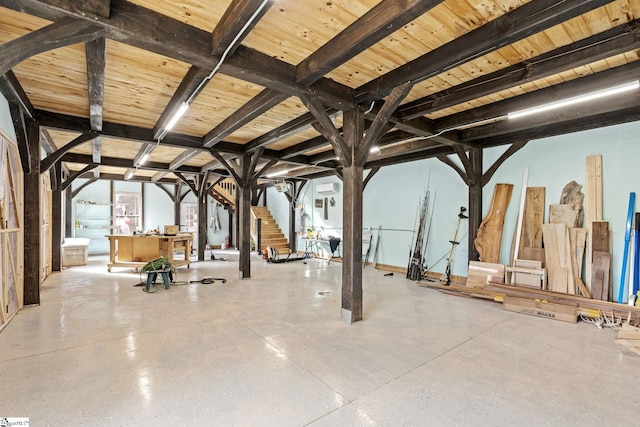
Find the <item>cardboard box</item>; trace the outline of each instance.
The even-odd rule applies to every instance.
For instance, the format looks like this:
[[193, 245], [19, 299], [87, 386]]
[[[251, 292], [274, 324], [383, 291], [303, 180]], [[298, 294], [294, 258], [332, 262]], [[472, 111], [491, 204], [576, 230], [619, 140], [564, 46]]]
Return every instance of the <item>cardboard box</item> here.
[[531, 315], [548, 319], [556, 320], [573, 323], [577, 323], [577, 305], [570, 305], [550, 303], [545, 301], [505, 296], [503, 302], [504, 310]]

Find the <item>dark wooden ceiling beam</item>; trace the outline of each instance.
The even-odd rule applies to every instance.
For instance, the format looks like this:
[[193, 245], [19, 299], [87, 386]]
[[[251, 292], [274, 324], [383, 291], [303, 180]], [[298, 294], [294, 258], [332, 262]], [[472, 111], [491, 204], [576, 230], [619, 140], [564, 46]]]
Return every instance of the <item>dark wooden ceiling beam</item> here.
[[[180, 172], [194, 174], [201, 174], [200, 167], [184, 166], [174, 170], [170, 170], [169, 164], [157, 162], [151, 162], [149, 161], [137, 168], [140, 170], [152, 170], [174, 172]], [[126, 169], [135, 167], [131, 159], [127, 159], [107, 157], [103, 156], [100, 163], [95, 165], [102, 166], [118, 167]], [[59, 159], [63, 162], [83, 164], [93, 164], [92, 159], [90, 155], [71, 153], [67, 153]]]
[[35, 117], [35, 111], [33, 106], [26, 93], [13, 72], [10, 70], [0, 76], [0, 91], [9, 103], [14, 103], [20, 106], [24, 114], [31, 118]]
[[213, 146], [235, 131], [266, 112], [288, 98], [288, 96], [270, 89], [266, 89], [246, 103], [209, 132], [204, 138], [204, 145], [207, 149]]
[[309, 111], [313, 114], [317, 121], [314, 124], [314, 128], [326, 138], [330, 142], [341, 161], [349, 165], [352, 161], [352, 154], [338, 129], [336, 127], [320, 101], [312, 97], [301, 96], [301, 99]]
[[263, 0], [233, 0], [215, 27], [212, 34], [212, 55], [219, 56], [226, 52], [230, 57], [238, 46], [246, 36], [273, 4], [274, 0], [265, 1]]
[[417, 83], [503, 47], [597, 8], [612, 2], [614, 0], [577, 0], [573, 1], [537, 0], [525, 4], [450, 42], [363, 85], [356, 90], [356, 101], [360, 103], [378, 99], [384, 96], [397, 86], [408, 81]]
[[323, 135], [307, 140], [282, 150], [280, 154], [281, 159], [287, 159], [303, 153], [317, 149], [329, 144], [331, 143]]
[[[272, 5], [272, 1], [256, 0], [234, 0], [227, 9], [213, 31], [212, 37], [213, 55], [221, 57], [221, 61], [232, 55], [237, 47], [268, 9]], [[154, 135], [156, 139], [162, 137], [167, 132], [165, 129], [168, 122], [184, 102], [191, 102], [206, 85], [216, 72], [218, 65], [212, 69], [205, 70], [198, 67], [192, 66], [176, 91], [168, 105], [163, 112], [158, 122], [154, 127]], [[224, 137], [235, 130], [225, 125], [222, 130], [215, 129], [211, 132], [219, 132], [221, 141]], [[216, 143], [212, 142], [208, 147]], [[208, 142], [205, 137], [205, 144]]]
[[615, 27], [609, 30], [593, 36], [559, 48], [519, 63], [402, 105], [398, 110], [398, 119], [409, 120], [436, 111], [519, 85], [527, 83], [616, 55], [640, 48], [640, 20], [635, 20], [629, 23]]
[[[429, 139], [421, 139], [408, 142], [404, 144], [390, 147], [383, 148], [378, 152], [370, 155], [367, 164], [371, 162], [388, 158], [404, 154], [409, 154], [421, 152], [427, 150], [433, 150], [442, 147], [442, 145]], [[453, 153], [453, 150], [449, 151]]]
[[[213, 69], [220, 60], [211, 54], [211, 34], [205, 31], [124, 0], [112, 0], [109, 19], [83, 16], [77, 12], [77, 0], [4, 0], [2, 6], [55, 21], [63, 16], [72, 16], [91, 23], [106, 30], [104, 36], [117, 41], [191, 64], [204, 69]], [[295, 66], [244, 46], [240, 45], [232, 57], [227, 58], [220, 69], [221, 73], [273, 89], [291, 96], [295, 96], [307, 94], [321, 97], [325, 103], [335, 108], [342, 109], [353, 105], [353, 90], [346, 86], [325, 78], [308, 87], [295, 82], [296, 70]]]
[[[152, 183], [151, 177], [141, 176], [135, 176], [130, 179], [126, 179], [126, 175], [112, 174], [100, 173], [99, 178], [100, 180], [121, 181], [135, 182], [148, 183]], [[178, 180], [167, 178], [156, 181], [157, 184], [167, 184], [176, 185], [177, 181]], [[84, 173], [77, 178], [97, 180], [92, 173]]]
[[[356, 55], [422, 14], [442, 1], [407, 1], [387, 0], [380, 3], [311, 55], [297, 66], [296, 77], [299, 84], [309, 85], [320, 79], [325, 74], [350, 58]], [[246, 153], [274, 142], [283, 137], [283, 133], [293, 133], [295, 129], [299, 132], [317, 120], [312, 114], [286, 125], [283, 129], [279, 129], [252, 142], [246, 147]], [[334, 110], [327, 113], [333, 114]]]
[[[478, 122], [504, 117], [509, 113], [525, 109], [606, 88], [612, 86], [637, 80], [640, 72], [640, 62], [636, 61], [628, 64], [583, 77], [535, 91], [448, 116], [435, 121], [435, 131], [450, 129]], [[474, 127], [462, 131], [462, 140], [469, 141], [473, 139], [468, 136], [481, 134], [483, 130], [495, 125], [488, 124], [483, 126]]]
[[431, 148], [427, 148], [406, 153], [402, 152], [396, 155], [379, 159], [377, 158], [372, 158], [365, 164], [364, 168], [370, 168], [388, 166], [430, 158], [434, 158], [440, 155], [446, 155], [454, 153], [454, 148], [450, 146], [443, 146], [439, 144]]
[[[246, 153], [261, 147], [267, 146], [287, 137], [307, 129], [316, 121], [315, 117], [310, 113], [306, 113], [274, 129], [247, 143], [243, 147]], [[329, 115], [333, 115], [338, 110], [330, 109], [326, 111]]]
[[17, 103], [10, 102], [9, 105], [10, 114], [15, 132], [17, 145], [21, 162], [22, 169], [25, 174], [30, 174], [32, 169], [32, 153], [29, 148], [30, 144], [29, 137], [29, 128], [30, 124], [28, 121], [33, 119], [26, 117], [22, 107]]
[[383, 133], [389, 130], [389, 119], [397, 107], [408, 94], [414, 85], [410, 81], [393, 89], [376, 115], [373, 121], [366, 131], [360, 147], [359, 147], [355, 162], [357, 165], [363, 165], [370, 153], [370, 149]]
[[[97, 137], [97, 134], [94, 132], [88, 132], [82, 134], [75, 138], [71, 141], [55, 152], [42, 159], [40, 163], [40, 173], [43, 173], [47, 171], [58, 161], [67, 153], [74, 148], [88, 141], [90, 141]], [[93, 157], [92, 162], [93, 164]]]
[[638, 121], [638, 117], [640, 117], [640, 106], [635, 106], [621, 110], [609, 111], [596, 116], [589, 116], [576, 118], [568, 121], [559, 122], [539, 128], [530, 128], [523, 131], [510, 133], [476, 141], [484, 148], [498, 146], [513, 143], [514, 141], [529, 140], [545, 138], [604, 127]]
[[624, 110], [640, 105], [640, 95], [637, 90], [634, 92], [615, 95], [615, 101], [608, 99], [603, 99], [579, 104], [560, 110], [554, 110], [534, 115], [530, 117], [525, 117], [514, 119], [510, 119], [484, 126], [463, 131], [463, 138], [470, 140], [484, 140], [493, 138], [497, 136], [523, 131], [530, 129], [542, 129], [547, 126], [562, 122], [567, 122], [581, 118], [590, 117], [597, 122], [598, 116], [618, 110]]
[[[398, 130], [392, 132], [388, 132], [378, 140], [376, 146], [382, 150], [376, 153], [370, 154], [371, 158], [377, 158], [385, 156], [385, 153], [390, 153], [386, 155], [395, 155], [399, 151], [406, 149], [409, 153], [417, 147], [420, 149], [424, 148], [424, 143], [420, 141], [429, 141], [428, 146], [434, 147], [442, 144], [429, 138], [418, 137], [413, 134]], [[335, 151], [331, 150], [326, 151], [309, 157], [309, 160], [312, 165], [316, 165], [330, 161], [334, 161], [336, 157]], [[384, 149], [382, 148], [400, 142], [407, 142], [408, 145], [404, 145], [396, 147]], [[417, 141], [419, 142], [409, 142], [411, 141]]]
[[0, 75], [4, 74], [23, 61], [31, 57], [44, 52], [78, 43], [85, 42], [97, 39], [103, 35], [103, 30], [99, 27], [94, 25], [89, 21], [82, 21], [69, 17], [65, 17], [59, 21], [29, 33], [23, 36], [5, 43], [0, 46]]
[[53, 139], [47, 130], [41, 127], [40, 132], [41, 145], [43, 149], [47, 155], [54, 153], [58, 148]]
[[314, 82], [329, 72], [415, 19], [428, 11], [442, 2], [442, 0], [383, 0], [305, 59], [297, 66], [296, 77], [298, 83], [307, 85]]
[[[61, 184], [60, 189], [62, 191], [66, 190], [72, 184], [74, 180], [78, 178], [84, 174], [92, 171], [93, 178], [97, 178], [94, 172], [98, 165], [94, 164], [88, 164], [82, 169], [78, 171], [71, 172], [65, 181]], [[99, 172], [98, 175], [99, 177]]]
[[191, 66], [182, 80], [154, 126], [153, 131], [153, 138], [157, 140], [163, 135], [167, 124], [176, 113], [176, 111], [180, 108], [181, 104], [196, 95], [198, 91], [202, 88], [211, 71], [195, 66]]
[[[92, 131], [102, 131], [103, 118], [104, 85], [106, 58], [106, 41], [104, 37], [101, 37], [85, 43], [87, 75], [89, 106], [90, 123]], [[93, 162], [100, 162], [102, 144], [101, 137], [93, 138], [92, 145]]]
[[[73, 132], [82, 133], [90, 132], [91, 128], [89, 119], [41, 110], [35, 110], [36, 117], [42, 128], [62, 130]], [[105, 137], [130, 140], [142, 143], [156, 144], [153, 138], [153, 130], [151, 129], [103, 121], [103, 130], [97, 134]], [[182, 148], [193, 148], [203, 150], [207, 150], [202, 147], [202, 138], [186, 135], [170, 134], [163, 140], [162, 144]], [[220, 145], [217, 149], [228, 149], [238, 153], [242, 150], [235, 144], [225, 143]]]

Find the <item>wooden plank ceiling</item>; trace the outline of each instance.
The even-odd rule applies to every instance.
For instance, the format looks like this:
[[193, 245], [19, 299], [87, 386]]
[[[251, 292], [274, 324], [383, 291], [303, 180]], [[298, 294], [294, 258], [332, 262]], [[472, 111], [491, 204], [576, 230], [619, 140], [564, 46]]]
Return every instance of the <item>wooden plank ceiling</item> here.
[[[640, 0], [503, 0], [448, 0], [444, 1], [374, 0], [304, 1], [282, 0], [163, 1], [147, 0], [2, 0], [0, 8], [0, 88], [11, 103], [18, 103], [41, 124], [47, 151], [57, 155], [69, 171], [78, 171], [91, 164], [100, 166], [104, 177], [124, 179], [129, 170], [135, 173], [126, 179], [169, 182], [178, 175], [229, 175], [213, 154], [218, 152], [228, 159], [264, 148], [263, 158], [279, 160], [268, 172], [287, 171], [289, 176], [312, 177], [335, 173], [340, 167], [331, 144], [316, 129], [315, 119], [299, 96], [319, 99], [338, 129], [342, 124], [341, 111], [358, 106], [372, 121], [393, 88], [410, 80], [412, 89], [391, 117], [392, 124], [376, 144], [382, 149], [369, 155], [365, 169], [466, 150], [506, 144], [638, 119], [640, 111], [637, 93], [516, 120], [505, 120], [506, 113], [637, 79], [638, 68]], [[177, 107], [186, 100], [191, 106], [169, 133], [162, 130]], [[151, 153], [143, 165], [139, 162], [144, 153]]]

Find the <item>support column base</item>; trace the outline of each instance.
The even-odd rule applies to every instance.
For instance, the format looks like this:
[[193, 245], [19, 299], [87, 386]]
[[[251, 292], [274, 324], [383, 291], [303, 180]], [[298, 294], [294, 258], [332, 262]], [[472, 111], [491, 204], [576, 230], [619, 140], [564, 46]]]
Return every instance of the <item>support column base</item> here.
[[341, 311], [341, 318], [342, 322], [343, 322], [350, 325], [356, 323], [361, 322], [362, 318], [358, 319], [354, 319], [352, 311], [347, 309], [342, 308]]

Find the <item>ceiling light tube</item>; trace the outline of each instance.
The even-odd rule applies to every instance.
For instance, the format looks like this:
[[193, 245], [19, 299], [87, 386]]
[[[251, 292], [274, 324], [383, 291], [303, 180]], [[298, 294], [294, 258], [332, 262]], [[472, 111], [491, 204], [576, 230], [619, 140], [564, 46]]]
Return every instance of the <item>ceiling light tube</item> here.
[[184, 114], [187, 110], [189, 108], [189, 104], [187, 102], [183, 102], [176, 111], [164, 128], [166, 132], [167, 131], [171, 130]]
[[279, 171], [276, 171], [265, 176], [268, 178], [271, 178], [279, 176], [284, 175], [290, 172], [289, 170], [283, 170]]
[[130, 171], [126, 174], [125, 179], [126, 180], [130, 180], [134, 175], [134, 171], [132, 171], [134, 170]]
[[377, 146], [373, 146], [372, 148], [371, 146], [370, 153], [378, 153], [380, 152], [380, 148]]
[[593, 100], [636, 89], [640, 86], [640, 81], [636, 80], [635, 81], [615, 86], [605, 89], [591, 92], [581, 95], [525, 109], [509, 113], [508, 114], [508, 119], [514, 119], [540, 113], [572, 105], [579, 103]]
[[140, 159], [138, 163], [138, 165], [143, 165], [148, 159], [150, 155], [149, 153], [145, 153]]

